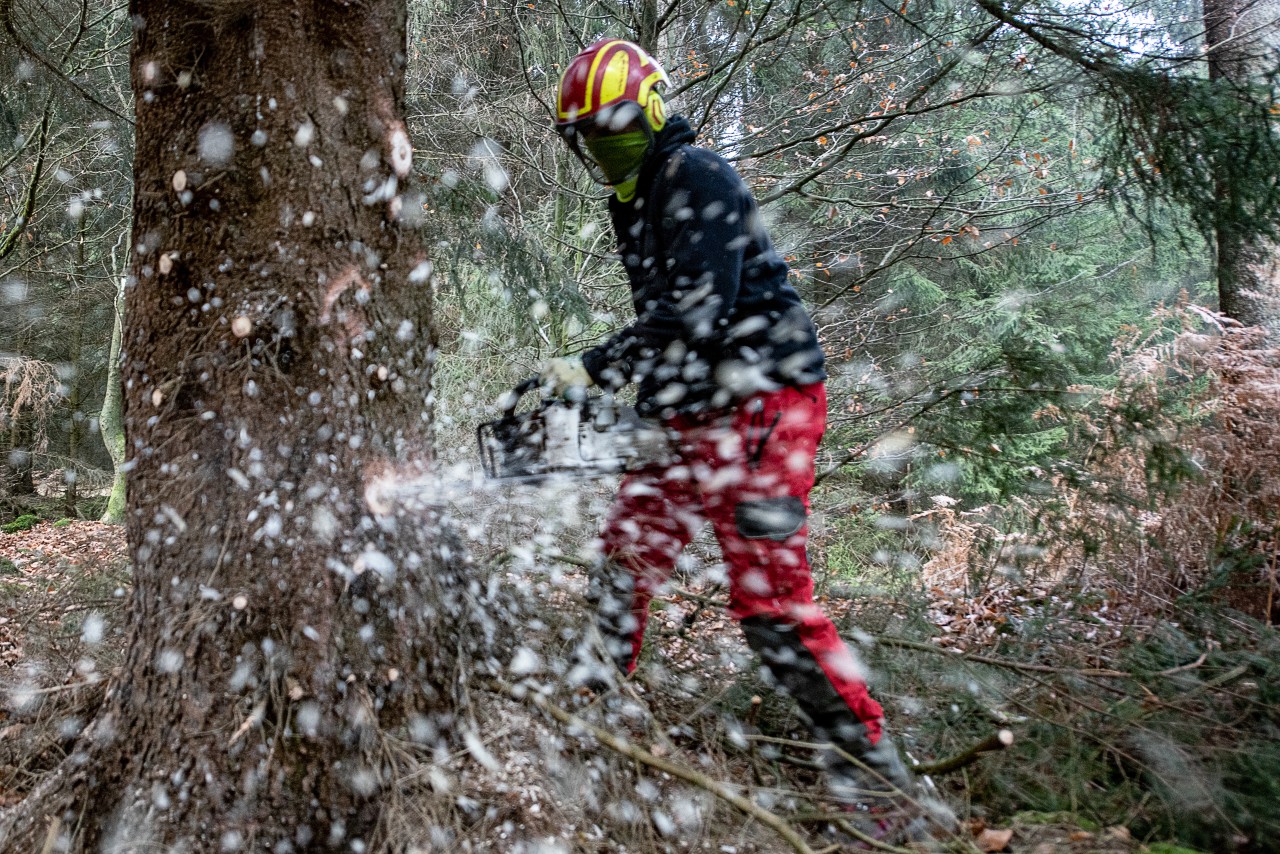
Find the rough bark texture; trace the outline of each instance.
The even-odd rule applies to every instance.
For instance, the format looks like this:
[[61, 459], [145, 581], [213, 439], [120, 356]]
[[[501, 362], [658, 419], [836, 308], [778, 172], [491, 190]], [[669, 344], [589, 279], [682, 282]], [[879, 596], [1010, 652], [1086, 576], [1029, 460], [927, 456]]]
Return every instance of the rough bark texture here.
[[[1208, 72], [1210, 78], [1242, 86], [1257, 80], [1275, 58], [1280, 36], [1277, 32], [1277, 17], [1280, 13], [1280, 3], [1275, 0], [1204, 0], [1203, 7]], [[1263, 325], [1274, 323], [1280, 298], [1280, 253], [1273, 242], [1265, 238], [1238, 233], [1237, 229], [1222, 224], [1217, 230], [1217, 267], [1220, 311], [1246, 325]], [[1232, 191], [1223, 184], [1218, 190], [1220, 195]]]
[[401, 115], [405, 37], [403, 0], [133, 0], [132, 73], [137, 120], [135, 221], [123, 340], [124, 409], [129, 461], [128, 536], [135, 565], [129, 652], [98, 717], [86, 727], [67, 765], [21, 805], [0, 816], [0, 850], [40, 850], [49, 827], [74, 851], [347, 850], [374, 832], [380, 790], [391, 773], [381, 734], [417, 721], [419, 732], [446, 730], [461, 681], [454, 668], [492, 632], [482, 597], [468, 590], [452, 553], [426, 520], [398, 518], [379, 502], [378, 480], [422, 460], [428, 449], [429, 299], [417, 238], [398, 219], [422, 206], [403, 193], [412, 158]]

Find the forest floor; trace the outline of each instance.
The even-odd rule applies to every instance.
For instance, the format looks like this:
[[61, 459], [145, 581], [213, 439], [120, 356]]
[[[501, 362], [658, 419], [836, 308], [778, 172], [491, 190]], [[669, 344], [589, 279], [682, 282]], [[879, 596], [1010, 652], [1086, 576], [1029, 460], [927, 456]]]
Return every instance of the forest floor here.
[[[34, 693], [98, 685], [118, 654], [104, 649], [91, 660], [81, 654], [85, 641], [118, 647], [129, 581], [124, 528], [92, 522], [44, 522], [26, 531], [0, 535], [0, 685], [9, 691], [0, 709], [0, 754], [7, 754], [31, 722], [22, 709]], [[717, 586], [692, 580], [682, 587], [678, 579], [664, 605], [655, 611], [643, 672], [657, 672], [672, 678], [642, 680], [640, 690], [651, 709], [691, 705], [690, 696], [663, 697], [664, 685], [688, 684], [688, 674], [715, 673], [720, 681], [695, 704], [705, 708], [708, 695], [717, 694], [726, 706], [734, 706], [733, 693], [742, 681], [746, 650], [736, 626], [717, 605], [724, 595]], [[953, 776], [943, 791], [965, 821], [966, 838], [956, 850], [1122, 854], [1141, 851], [1187, 852], [1168, 844], [1141, 844], [1122, 823], [1105, 828], [1067, 812], [1021, 812], [999, 815], [972, 801]], [[922, 613], [935, 630], [929, 643], [939, 648], [929, 655], [980, 655], [990, 647], [997, 628], [1031, 606], [1011, 593], [997, 600], [973, 601], [935, 587]], [[42, 755], [0, 777], [0, 806], [17, 799], [61, 752], [54, 739], [39, 744]], [[570, 562], [549, 572], [555, 582], [548, 590], [551, 603], [567, 612], [581, 607], [582, 570]], [[840, 626], [855, 616], [851, 598], [823, 595], [822, 604]], [[746, 852], [760, 849], [731, 840], [711, 840], [706, 850]], [[517, 761], [506, 766], [515, 769], [530, 763]], [[786, 730], [787, 711], [778, 726]]]

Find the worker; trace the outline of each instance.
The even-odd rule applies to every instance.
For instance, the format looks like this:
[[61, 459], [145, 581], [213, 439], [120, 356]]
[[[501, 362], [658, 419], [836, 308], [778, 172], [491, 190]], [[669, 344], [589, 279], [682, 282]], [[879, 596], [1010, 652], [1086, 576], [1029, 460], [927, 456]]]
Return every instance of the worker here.
[[[625, 474], [601, 535], [602, 561], [590, 584], [601, 632], [617, 670], [629, 675], [637, 666], [650, 602], [705, 519], [711, 522], [728, 569], [729, 609], [774, 681], [794, 698], [817, 736], [857, 762], [836, 756], [831, 765], [833, 787], [855, 802], [866, 792], [910, 792], [913, 782], [884, 731], [882, 706], [868, 694], [864, 670], [813, 598], [813, 582], [806, 552], [807, 515], [816, 450], [826, 425], [824, 355], [812, 320], [788, 279], [788, 267], [772, 245], [752, 195], [732, 165], [713, 151], [694, 145], [695, 133], [684, 117], [667, 114], [662, 94], [669, 77], [648, 52], [626, 40], [605, 39], [576, 54], [563, 72], [557, 92], [555, 129], [596, 180], [612, 188], [609, 210], [637, 319], [580, 357], [551, 359], [539, 372], [549, 394], [578, 394], [593, 384], [610, 393], [635, 382], [638, 414], [663, 422], [677, 438], [674, 459]], [[602, 677], [583, 670], [577, 675], [588, 680]]]

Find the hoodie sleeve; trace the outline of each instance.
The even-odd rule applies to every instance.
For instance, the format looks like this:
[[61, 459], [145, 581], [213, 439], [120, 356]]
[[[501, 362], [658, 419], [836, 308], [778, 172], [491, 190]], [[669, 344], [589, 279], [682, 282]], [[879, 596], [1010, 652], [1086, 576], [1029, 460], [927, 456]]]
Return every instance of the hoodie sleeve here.
[[689, 350], [698, 350], [700, 344], [722, 340], [727, 330], [729, 316], [738, 298], [745, 249], [749, 242], [750, 198], [747, 189], [731, 165], [721, 157], [703, 149], [687, 147], [671, 157], [660, 176], [662, 191], [655, 193], [659, 219], [656, 225], [661, 257], [655, 262], [666, 267], [655, 296], [639, 309], [636, 321], [584, 355], [584, 366], [599, 385], [616, 388], [635, 378], [646, 362], [678, 364]]

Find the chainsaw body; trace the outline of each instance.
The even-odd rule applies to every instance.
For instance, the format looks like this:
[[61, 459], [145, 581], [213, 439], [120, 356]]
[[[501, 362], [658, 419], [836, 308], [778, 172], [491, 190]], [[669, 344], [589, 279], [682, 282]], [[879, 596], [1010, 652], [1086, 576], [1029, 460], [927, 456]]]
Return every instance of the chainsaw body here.
[[513, 389], [500, 418], [478, 425], [477, 434], [482, 466], [487, 478], [533, 482], [555, 475], [580, 478], [608, 475], [663, 461], [672, 457], [672, 433], [654, 422], [641, 419], [632, 408], [604, 395], [589, 395], [578, 401], [543, 399], [537, 408], [520, 414], [515, 412], [522, 396], [538, 387], [537, 378], [531, 378]]

